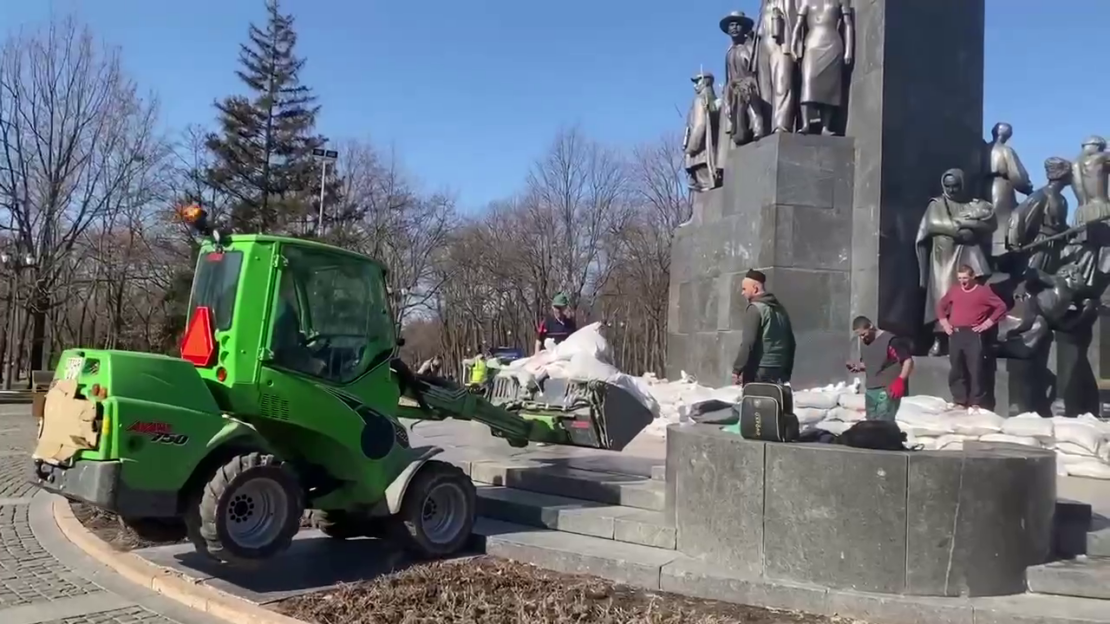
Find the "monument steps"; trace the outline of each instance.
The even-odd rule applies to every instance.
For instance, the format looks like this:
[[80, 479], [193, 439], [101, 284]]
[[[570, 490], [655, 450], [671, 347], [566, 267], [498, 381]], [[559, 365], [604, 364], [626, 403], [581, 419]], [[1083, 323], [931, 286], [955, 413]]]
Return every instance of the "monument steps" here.
[[482, 517], [474, 528], [474, 547], [489, 555], [507, 558], [562, 572], [592, 575], [641, 588], [721, 601], [861, 619], [876, 624], [902, 624], [906, 622], [978, 622], [994, 624], [1110, 624], [1110, 610], [1104, 600], [1040, 594], [1032, 594], [979, 598], [944, 598], [866, 593], [734, 575], [673, 550], [628, 543], [592, 536], [545, 529]]
[[517, 524], [653, 547], [673, 550], [676, 546], [676, 531], [673, 522], [668, 521], [663, 512], [614, 505], [494, 485], [478, 485], [478, 514], [484, 517]]
[[535, 493], [575, 499], [586, 502], [625, 507], [649, 511], [662, 511], [665, 506], [665, 482], [646, 476], [570, 467], [558, 458], [544, 459], [511, 459], [480, 461], [468, 461], [447, 456], [446, 460], [456, 464], [466, 472], [475, 483], [509, 488]]
[[[1045, 594], [1080, 597], [1110, 601], [1110, 557], [1081, 557], [1074, 559], [1054, 562], [1029, 568], [1027, 572], [1028, 585], [1031, 592]], [[1107, 603], [1107, 612], [1110, 613], [1110, 603]]]

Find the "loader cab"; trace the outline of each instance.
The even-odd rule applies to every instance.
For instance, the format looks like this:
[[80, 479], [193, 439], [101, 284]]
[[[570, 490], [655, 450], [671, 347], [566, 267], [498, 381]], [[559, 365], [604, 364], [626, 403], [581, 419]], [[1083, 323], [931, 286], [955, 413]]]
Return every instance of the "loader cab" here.
[[[205, 210], [193, 205], [181, 210], [182, 219], [204, 238], [193, 282], [186, 332], [181, 343], [181, 357], [192, 362], [222, 408], [230, 412], [283, 417], [297, 399], [287, 394], [300, 387], [305, 393], [296, 392], [307, 404], [314, 403], [311, 387], [346, 387], [375, 404], [396, 405], [396, 387], [390, 388], [389, 364], [398, 352], [397, 335], [386, 287], [387, 269], [372, 258], [323, 243], [286, 237], [255, 234], [222, 234], [209, 225]], [[309, 383], [308, 387], [290, 376]]]
[[269, 316], [269, 365], [333, 385], [342, 386], [352, 383], [376, 367], [389, 361], [396, 352], [396, 338], [386, 290], [384, 267], [371, 259], [339, 249], [317, 244], [286, 239], [278, 243], [272, 307]]

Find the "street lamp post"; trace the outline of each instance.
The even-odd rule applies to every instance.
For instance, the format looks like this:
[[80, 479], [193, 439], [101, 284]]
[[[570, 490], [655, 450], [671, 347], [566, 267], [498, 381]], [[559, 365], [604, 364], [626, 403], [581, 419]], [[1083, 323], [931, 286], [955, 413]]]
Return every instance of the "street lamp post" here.
[[323, 235], [324, 227], [325, 194], [326, 184], [326, 173], [329, 163], [333, 164], [337, 161], [338, 153], [336, 150], [327, 150], [320, 148], [312, 150], [313, 158], [318, 161], [321, 165], [320, 192], [319, 197], [318, 217], [317, 236]]
[[5, 391], [11, 390], [13, 377], [16, 369], [15, 363], [19, 356], [16, 336], [20, 333], [16, 330], [17, 318], [17, 298], [18, 276], [20, 271], [34, 266], [34, 258], [29, 253], [21, 256], [11, 254], [7, 252], [0, 252], [0, 264], [8, 273], [8, 298], [7, 323], [8, 333], [5, 350], [6, 362], [3, 377], [3, 387]]

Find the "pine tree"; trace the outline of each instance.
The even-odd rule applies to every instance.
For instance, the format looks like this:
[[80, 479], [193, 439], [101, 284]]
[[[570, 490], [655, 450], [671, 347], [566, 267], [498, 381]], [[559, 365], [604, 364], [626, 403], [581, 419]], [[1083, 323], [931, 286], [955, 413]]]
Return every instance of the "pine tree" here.
[[214, 165], [205, 172], [206, 182], [230, 198], [230, 218], [232, 230], [244, 232], [295, 232], [309, 222], [319, 184], [318, 167], [312, 157], [312, 150], [323, 146], [326, 140], [314, 132], [319, 107], [311, 90], [300, 82], [299, 75], [306, 61], [295, 55], [296, 36], [293, 16], [281, 12], [278, 0], [266, 0], [268, 18], [264, 29], [251, 23], [248, 43], [241, 45], [237, 74], [250, 91], [251, 96], [231, 96], [218, 103], [220, 132], [208, 135], [207, 146], [213, 155]]

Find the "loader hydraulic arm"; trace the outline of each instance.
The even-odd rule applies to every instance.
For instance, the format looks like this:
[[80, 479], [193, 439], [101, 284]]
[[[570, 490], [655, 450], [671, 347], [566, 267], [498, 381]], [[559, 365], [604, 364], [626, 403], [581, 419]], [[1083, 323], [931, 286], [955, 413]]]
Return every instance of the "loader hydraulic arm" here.
[[513, 446], [521, 447], [536, 442], [620, 451], [653, 420], [653, 413], [625, 390], [600, 381], [574, 380], [543, 380], [540, 388], [522, 388], [515, 380], [498, 378], [493, 385], [490, 399], [444, 380], [416, 376], [403, 362], [397, 360], [392, 367], [402, 392], [397, 416], [419, 420], [439, 420], [452, 419], [476, 421], [489, 427], [494, 436], [504, 438]]
[[451, 419], [475, 421], [488, 426], [494, 435], [505, 438], [513, 447], [523, 447], [532, 441], [555, 444], [573, 444], [556, 417], [545, 415], [526, 415], [494, 404], [464, 388], [449, 388], [425, 383], [419, 394], [419, 400], [410, 389], [399, 403], [399, 416], [419, 420], [440, 420]]

